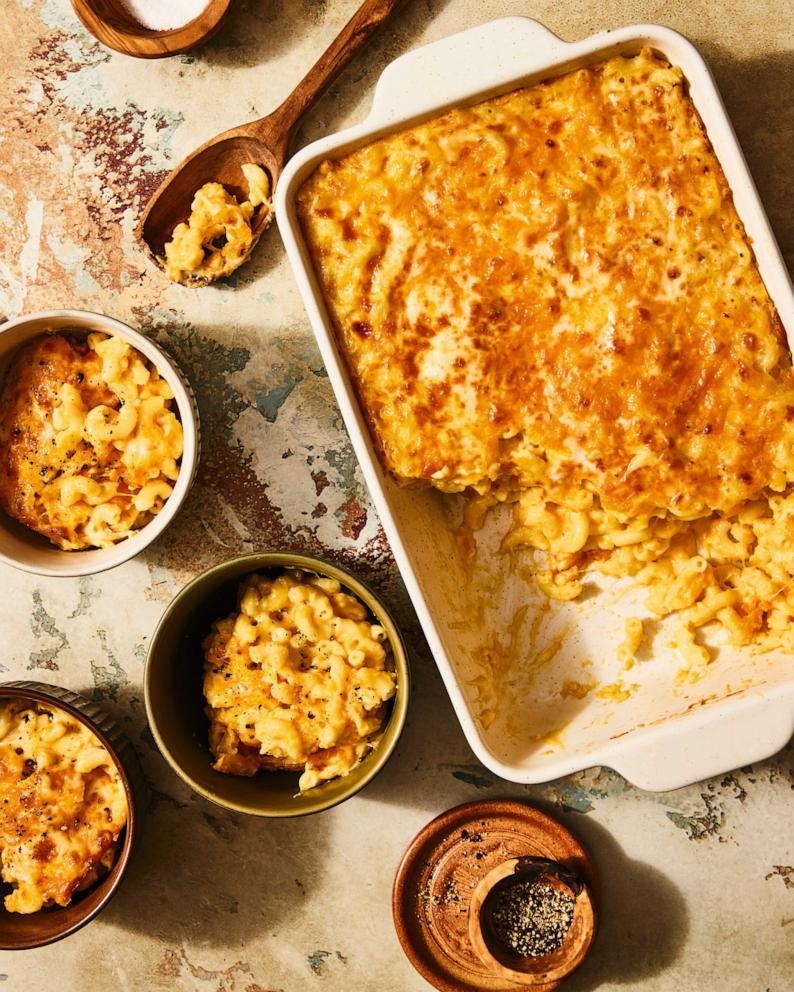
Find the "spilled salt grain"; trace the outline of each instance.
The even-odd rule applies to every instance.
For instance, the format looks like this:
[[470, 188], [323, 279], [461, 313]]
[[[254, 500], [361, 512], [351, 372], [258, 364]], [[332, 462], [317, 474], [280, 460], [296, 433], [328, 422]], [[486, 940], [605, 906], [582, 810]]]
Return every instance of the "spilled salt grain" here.
[[184, 26], [202, 13], [208, 5], [208, 0], [121, 0], [121, 4], [140, 25], [151, 30], [170, 30]]

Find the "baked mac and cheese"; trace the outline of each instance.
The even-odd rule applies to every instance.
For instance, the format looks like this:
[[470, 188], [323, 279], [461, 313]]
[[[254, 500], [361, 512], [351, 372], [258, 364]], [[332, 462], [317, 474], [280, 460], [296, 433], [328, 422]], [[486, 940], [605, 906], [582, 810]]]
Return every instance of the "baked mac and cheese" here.
[[173, 231], [172, 240], [165, 245], [164, 270], [171, 280], [188, 285], [203, 285], [229, 275], [246, 261], [254, 245], [251, 222], [257, 207], [271, 210], [269, 177], [260, 166], [249, 163], [241, 167], [249, 189], [249, 199], [241, 202], [218, 182], [205, 183], [195, 194], [187, 223], [180, 223]]
[[344, 591], [336, 580], [291, 569], [275, 578], [253, 575], [241, 582], [238, 613], [216, 622], [205, 641], [204, 691], [210, 723], [210, 745], [218, 772], [250, 776], [262, 769], [301, 771], [299, 786], [303, 792], [328, 779], [347, 774], [375, 745], [385, 720], [387, 703], [396, 693], [395, 675], [389, 666], [388, 642], [383, 628], [368, 618], [367, 610], [357, 598]]
[[178, 474], [183, 445], [183, 429], [173, 409], [173, 394], [168, 383], [140, 353], [119, 337], [90, 332], [85, 340], [63, 334], [45, 334], [22, 347], [8, 370], [0, 394], [0, 505], [10, 516], [43, 535], [64, 550], [106, 547], [133, 534], [157, 514], [171, 493]]
[[[615, 575], [632, 575], [652, 588], [649, 606], [660, 616], [676, 613], [689, 631], [715, 620], [735, 643], [794, 648], [794, 520], [794, 376], [782, 324], [764, 286], [731, 193], [680, 71], [647, 49], [635, 57], [618, 57], [435, 119], [323, 163], [298, 191], [298, 214], [341, 346], [384, 465], [403, 482], [425, 481], [446, 492], [468, 492], [472, 528], [495, 501], [513, 501], [516, 521], [506, 547], [525, 546], [541, 552], [540, 584], [551, 598], [575, 599], [590, 566]], [[681, 639], [692, 661], [708, 650]]]
[[83, 724], [64, 711], [52, 706], [6, 699], [0, 701], [0, 872], [3, 882], [12, 887], [3, 904], [9, 912], [32, 913], [48, 906], [67, 906], [75, 892], [86, 888], [112, 866], [119, 836], [127, 821], [128, 809], [125, 789], [114, 760], [99, 739]]

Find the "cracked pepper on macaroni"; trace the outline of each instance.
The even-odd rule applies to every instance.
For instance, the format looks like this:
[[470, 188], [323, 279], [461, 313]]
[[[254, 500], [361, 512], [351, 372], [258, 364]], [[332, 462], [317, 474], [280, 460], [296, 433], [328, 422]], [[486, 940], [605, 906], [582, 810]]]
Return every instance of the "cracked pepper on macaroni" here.
[[239, 612], [216, 622], [205, 641], [204, 690], [210, 722], [210, 744], [216, 771], [252, 777], [260, 770], [302, 771], [298, 785], [301, 792], [352, 770], [375, 745], [385, 720], [386, 704], [396, 693], [395, 675], [388, 666], [388, 644], [383, 627], [369, 621], [365, 606], [355, 597], [343, 591], [336, 580], [291, 569], [273, 579], [260, 575], [248, 576], [240, 585]]
[[515, 523], [504, 544], [541, 551], [538, 582], [551, 598], [577, 598], [586, 569], [635, 578], [650, 587], [648, 605], [656, 616], [677, 615], [682, 627], [677, 643], [695, 670], [711, 657], [693, 631], [714, 620], [733, 644], [794, 649], [794, 376], [781, 322], [765, 288], [728, 186], [680, 71], [647, 49], [633, 58], [618, 57], [435, 119], [322, 164], [298, 192], [299, 216], [339, 340], [384, 464], [402, 482], [422, 480], [446, 492], [468, 492], [468, 523], [475, 528], [496, 501], [513, 502]]
[[12, 517], [46, 537], [65, 551], [107, 546], [132, 535], [156, 515], [171, 494], [183, 448], [183, 429], [173, 409], [173, 394], [169, 385], [143, 356], [121, 338], [96, 332], [82, 339], [63, 334], [44, 334], [22, 347], [9, 368], [0, 395], [0, 506]]
[[6, 699], [0, 702], [0, 872], [3, 882], [12, 887], [3, 903], [9, 912], [31, 913], [52, 905], [67, 906], [76, 892], [86, 889], [113, 865], [119, 836], [127, 821], [128, 807], [123, 783], [112, 756], [90, 729], [66, 712], [53, 706]]

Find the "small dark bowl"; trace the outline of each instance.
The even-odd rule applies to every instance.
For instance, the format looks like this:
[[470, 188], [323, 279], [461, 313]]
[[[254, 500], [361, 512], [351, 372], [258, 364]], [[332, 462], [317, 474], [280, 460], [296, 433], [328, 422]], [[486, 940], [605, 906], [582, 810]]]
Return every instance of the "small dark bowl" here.
[[[266, 817], [293, 817], [319, 812], [346, 800], [365, 786], [383, 767], [397, 745], [407, 712], [410, 683], [406, 653], [400, 634], [385, 607], [370, 589], [346, 571], [316, 557], [290, 553], [261, 552], [234, 558], [206, 570], [179, 592], [166, 610], [152, 638], [147, 658], [144, 680], [146, 708], [151, 730], [160, 751], [179, 776], [196, 792], [226, 809]], [[252, 778], [216, 772], [208, 743], [209, 723], [204, 712], [202, 643], [214, 621], [235, 611], [239, 582], [245, 575], [282, 570], [288, 568], [301, 569], [338, 580], [344, 589], [357, 597], [385, 630], [392, 651], [397, 688], [381, 739], [370, 753], [346, 775], [322, 783], [298, 796], [298, 773], [262, 772]]]
[[47, 945], [70, 935], [92, 920], [108, 903], [116, 891], [129, 864], [141, 827], [141, 821], [145, 805], [146, 785], [138, 758], [131, 744], [111, 719], [106, 716], [96, 704], [72, 691], [56, 686], [37, 682], [15, 681], [0, 684], [0, 699], [12, 699], [54, 706], [68, 713], [95, 734], [114, 759], [124, 786], [128, 805], [128, 820], [120, 839], [120, 845], [115, 862], [108, 873], [84, 893], [78, 894], [68, 906], [44, 909], [30, 914], [9, 913], [0, 901], [0, 950], [23, 950]]

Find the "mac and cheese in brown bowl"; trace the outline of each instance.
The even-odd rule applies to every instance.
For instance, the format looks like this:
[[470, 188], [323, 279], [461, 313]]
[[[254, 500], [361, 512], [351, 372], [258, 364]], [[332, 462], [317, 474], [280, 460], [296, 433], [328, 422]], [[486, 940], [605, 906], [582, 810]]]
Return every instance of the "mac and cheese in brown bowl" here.
[[73, 575], [94, 573], [129, 559], [154, 539], [178, 510], [192, 482], [198, 454], [198, 422], [193, 395], [171, 362], [152, 341], [111, 318], [75, 311], [51, 311], [11, 321], [0, 330], [0, 558], [28, 570], [46, 574]]
[[117, 886], [132, 851], [136, 820], [136, 794], [144, 788], [141, 772], [130, 744], [96, 705], [65, 689], [37, 683], [15, 682], [0, 685], [0, 875], [5, 891], [0, 907], [0, 948], [17, 949], [38, 946], [69, 934], [93, 917], [106, 903]]
[[410, 680], [405, 648], [397, 628], [382, 601], [349, 572], [318, 558], [293, 553], [263, 552], [231, 559], [202, 573], [175, 596], [151, 639], [144, 680], [147, 714], [154, 739], [167, 761], [193, 790], [227, 808], [260, 816], [287, 817], [319, 812], [353, 796], [379, 772], [396, 747], [407, 713]]

